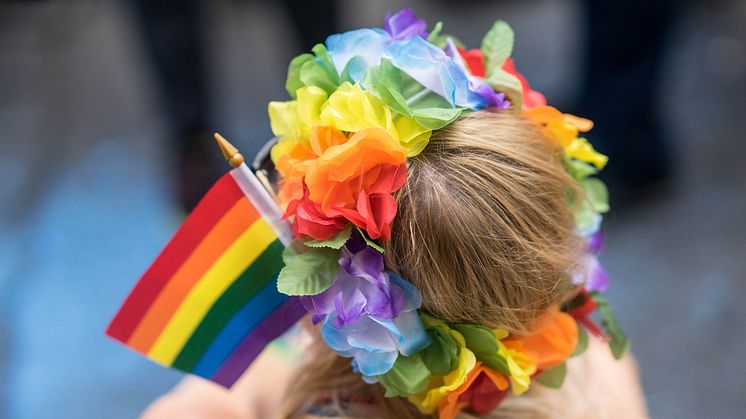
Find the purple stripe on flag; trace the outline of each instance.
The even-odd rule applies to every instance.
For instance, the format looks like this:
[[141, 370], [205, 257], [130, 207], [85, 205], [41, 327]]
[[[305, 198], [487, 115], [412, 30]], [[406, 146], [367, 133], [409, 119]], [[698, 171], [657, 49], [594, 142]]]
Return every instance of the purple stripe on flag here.
[[298, 297], [291, 297], [246, 336], [230, 356], [212, 377], [212, 381], [229, 388], [236, 382], [254, 360], [271, 341], [279, 337], [307, 313]]

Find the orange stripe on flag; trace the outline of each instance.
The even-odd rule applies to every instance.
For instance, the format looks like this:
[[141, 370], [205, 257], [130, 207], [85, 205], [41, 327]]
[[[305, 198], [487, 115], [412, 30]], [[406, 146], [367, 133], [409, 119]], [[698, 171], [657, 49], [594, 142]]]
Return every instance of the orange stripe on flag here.
[[260, 216], [256, 210], [247, 199], [240, 199], [219, 221], [176, 272], [142, 319], [126, 344], [139, 352], [146, 354], [151, 348], [173, 315], [194, 286], [222, 254], [234, 243], [236, 239], [249, 229]]

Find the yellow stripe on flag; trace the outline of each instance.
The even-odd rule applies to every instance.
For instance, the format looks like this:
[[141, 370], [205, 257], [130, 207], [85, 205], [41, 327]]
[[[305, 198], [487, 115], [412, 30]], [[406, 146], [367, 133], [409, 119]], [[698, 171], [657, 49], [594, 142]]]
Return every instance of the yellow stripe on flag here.
[[235, 242], [215, 263], [204, 275], [186, 297], [148, 353], [149, 357], [156, 361], [170, 366], [180, 351], [213, 304], [244, 270], [276, 239], [276, 235], [263, 218], [259, 219], [244, 233]]

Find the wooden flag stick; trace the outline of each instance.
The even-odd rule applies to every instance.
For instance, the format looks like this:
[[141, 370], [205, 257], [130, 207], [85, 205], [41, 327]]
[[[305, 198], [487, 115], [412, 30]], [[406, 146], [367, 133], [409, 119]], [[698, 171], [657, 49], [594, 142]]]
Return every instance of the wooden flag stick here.
[[235, 147], [219, 134], [215, 132], [214, 137], [220, 148], [225, 158], [234, 169], [230, 172], [234, 178], [244, 194], [276, 233], [282, 242], [287, 245], [292, 241], [292, 232], [289, 223], [283, 219], [283, 213], [274, 197], [245, 163], [243, 155]]
[[234, 169], [240, 166], [244, 163], [244, 159], [243, 155], [239, 152], [235, 146], [234, 146], [218, 133], [214, 133], [214, 138], [218, 144], [225, 158]]

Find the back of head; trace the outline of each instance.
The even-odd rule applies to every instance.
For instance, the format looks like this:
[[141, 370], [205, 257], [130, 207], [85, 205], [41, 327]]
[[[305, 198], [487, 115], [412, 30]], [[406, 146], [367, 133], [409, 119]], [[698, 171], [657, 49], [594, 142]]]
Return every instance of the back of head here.
[[559, 303], [572, 289], [565, 273], [577, 259], [577, 241], [572, 230], [572, 219], [564, 196], [575, 184], [563, 168], [556, 148], [533, 123], [511, 112], [478, 111], [470, 114], [435, 132], [428, 147], [419, 155], [408, 160], [408, 181], [397, 197], [398, 211], [392, 227], [391, 241], [385, 243], [387, 266], [415, 285], [423, 294], [423, 310], [447, 322], [479, 324], [507, 329], [513, 333], [525, 333], [535, 319], [551, 305]]
[[[526, 333], [534, 322], [552, 305], [560, 303], [569, 296], [573, 287], [565, 274], [577, 259], [579, 241], [573, 233], [571, 217], [565, 197], [568, 189], [577, 187], [565, 171], [556, 148], [533, 123], [512, 112], [477, 111], [461, 118], [435, 133], [423, 152], [407, 161], [408, 175], [407, 184], [397, 193], [398, 213], [391, 227], [391, 240], [383, 243], [387, 268], [397, 272], [421, 291], [423, 298], [422, 310], [448, 322], [458, 322], [505, 328], [516, 335]], [[364, 392], [376, 398], [376, 417], [430, 417], [421, 414], [404, 398], [384, 398], [381, 386], [364, 384], [350, 368], [348, 359], [336, 356], [318, 337], [312, 360], [289, 393], [286, 413], [295, 411], [302, 402], [321, 393]]]

